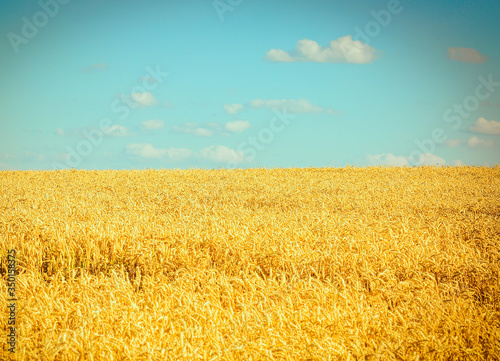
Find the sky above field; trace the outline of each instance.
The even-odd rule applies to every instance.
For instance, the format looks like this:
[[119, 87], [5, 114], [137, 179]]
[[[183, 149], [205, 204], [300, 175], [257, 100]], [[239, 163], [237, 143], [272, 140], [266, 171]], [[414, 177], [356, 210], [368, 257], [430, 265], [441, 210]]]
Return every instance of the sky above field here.
[[266, 0], [194, 0], [190, 1], [148, 0], [50, 0], [34, 1], [21, 0], [0, 2], [0, 169], [94, 169], [304, 167], [391, 165], [492, 165], [500, 163], [500, 1], [494, 0], [477, 2], [416, 0], [386, 1]]

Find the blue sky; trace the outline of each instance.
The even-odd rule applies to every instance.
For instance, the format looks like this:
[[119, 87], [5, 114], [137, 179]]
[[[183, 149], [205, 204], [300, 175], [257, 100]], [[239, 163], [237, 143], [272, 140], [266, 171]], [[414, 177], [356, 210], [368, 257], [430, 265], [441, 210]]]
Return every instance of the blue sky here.
[[498, 45], [500, 5], [498, 1], [467, 2], [463, 1], [329, 1], [195, 0], [191, 1], [119, 0], [44, 0], [37, 2], [23, 0], [0, 4], [0, 81], [0, 169], [89, 169], [303, 167], [386, 165], [491, 165], [500, 163], [500, 49]]

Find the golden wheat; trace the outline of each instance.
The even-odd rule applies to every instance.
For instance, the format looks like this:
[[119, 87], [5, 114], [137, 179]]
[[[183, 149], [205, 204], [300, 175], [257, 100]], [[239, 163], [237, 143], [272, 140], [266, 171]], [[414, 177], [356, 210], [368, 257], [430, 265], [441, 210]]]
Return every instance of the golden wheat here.
[[4, 341], [0, 350], [0, 359], [39, 360], [343, 360], [353, 359], [422, 360], [472, 359], [499, 360], [500, 345], [500, 167], [403, 167], [218, 170], [51, 171], [0, 171], [0, 203], [1, 285], [0, 294], [3, 340], [7, 339], [7, 250], [17, 251], [17, 335], [16, 354], [10, 354]]

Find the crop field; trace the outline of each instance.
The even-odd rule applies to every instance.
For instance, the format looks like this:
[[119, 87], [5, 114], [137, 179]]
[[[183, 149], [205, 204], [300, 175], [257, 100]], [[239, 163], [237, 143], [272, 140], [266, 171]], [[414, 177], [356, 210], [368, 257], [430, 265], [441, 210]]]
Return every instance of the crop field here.
[[[500, 360], [500, 167], [404, 167], [200, 170], [60, 171], [0, 171], [0, 304], [1, 339], [0, 360], [425, 360]], [[9, 352], [8, 338], [11, 320], [8, 253], [15, 249], [15, 353]]]

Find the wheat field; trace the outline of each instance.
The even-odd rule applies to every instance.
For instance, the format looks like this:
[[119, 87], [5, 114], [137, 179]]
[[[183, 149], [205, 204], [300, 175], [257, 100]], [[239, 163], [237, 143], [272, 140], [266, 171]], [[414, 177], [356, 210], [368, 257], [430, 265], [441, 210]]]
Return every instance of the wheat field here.
[[1, 306], [2, 341], [8, 339], [7, 251], [16, 249], [16, 290], [17, 302], [15, 354], [8, 351], [8, 343], [1, 341], [0, 360], [442, 360], [499, 360], [500, 350], [500, 167], [366, 167], [281, 169], [81, 171], [0, 171]]

